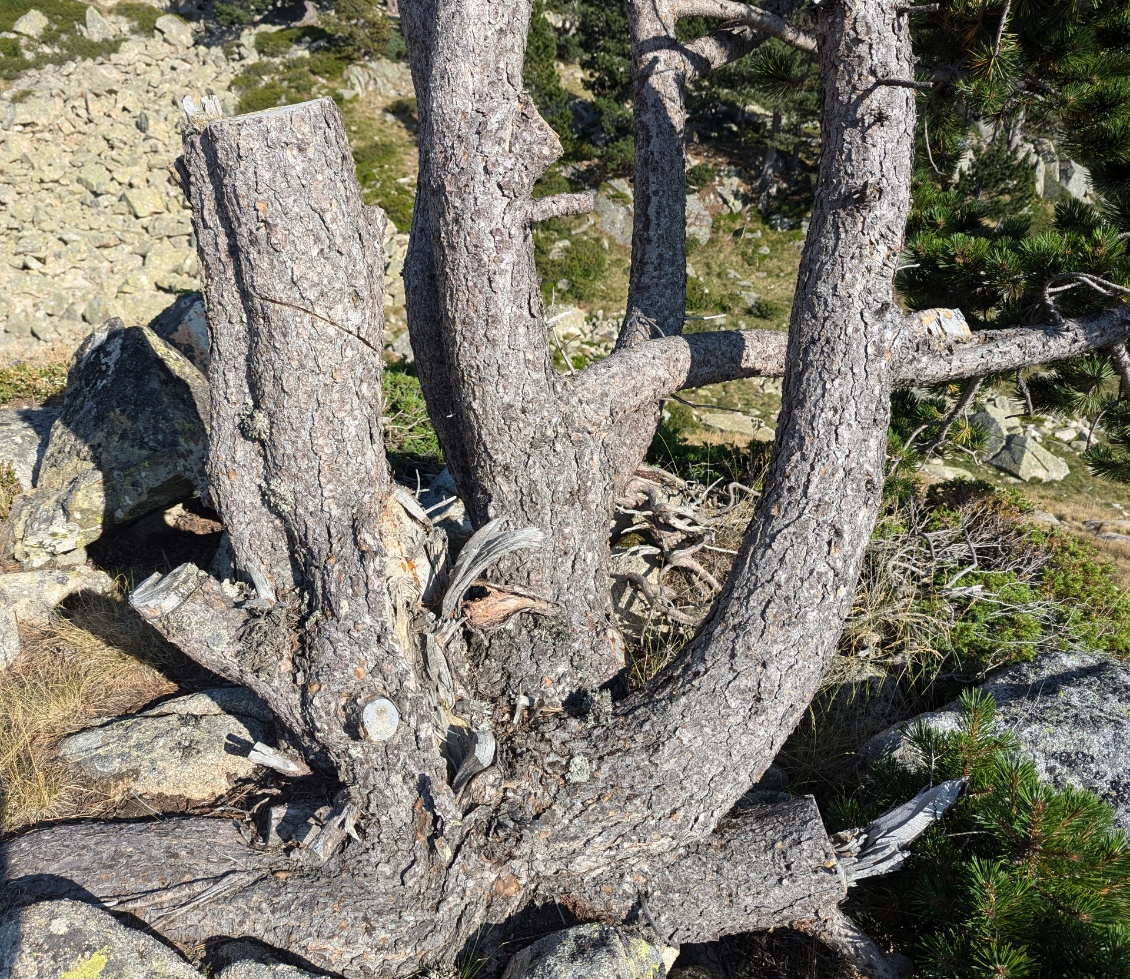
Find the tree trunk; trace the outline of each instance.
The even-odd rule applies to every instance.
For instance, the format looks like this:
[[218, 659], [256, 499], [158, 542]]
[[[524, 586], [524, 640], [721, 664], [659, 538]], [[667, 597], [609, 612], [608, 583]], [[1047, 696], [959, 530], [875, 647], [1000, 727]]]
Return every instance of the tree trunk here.
[[[454, 959], [484, 924], [504, 922], [531, 902], [559, 901], [583, 917], [649, 925], [671, 945], [797, 922], [855, 947], [861, 938], [832, 927], [847, 881], [811, 798], [737, 813], [733, 806], [770, 763], [817, 689], [838, 638], [880, 503], [893, 358], [923, 356], [917, 370], [983, 370], [999, 346], [920, 347], [893, 303], [892, 280], [909, 203], [914, 117], [912, 79], [909, 27], [895, 0], [834, 0], [816, 8], [825, 125], [818, 188], [783, 360], [784, 404], [766, 486], [722, 596], [685, 653], [643, 689], [615, 705], [594, 696], [588, 708], [512, 714], [518, 694], [554, 701], [609, 678], [620, 662], [606, 579], [611, 498], [670, 385], [746, 366], [751, 337], [664, 338], [621, 345], [605, 362], [566, 379], [553, 371], [532, 257], [529, 221], [585, 206], [578, 194], [533, 203], [530, 190], [558, 147], [520, 86], [529, 1], [405, 0], [401, 9], [420, 105], [421, 174], [407, 277], [412, 338], [431, 415], [475, 521], [541, 528], [546, 540], [533, 557], [507, 557], [491, 576], [556, 604], [555, 618], [523, 616], [467, 648], [442, 540], [392, 484], [381, 444], [381, 214], [362, 207], [341, 121], [329, 99], [190, 127], [183, 161], [204, 269], [212, 340], [212, 496], [228, 530], [243, 584], [217, 581], [190, 564], [141, 584], [130, 598], [140, 613], [199, 663], [258, 692], [280, 719], [283, 755], [294, 753], [341, 787], [315, 835], [301, 845], [251, 839], [257, 828], [203, 819], [48, 827], [0, 845], [12, 897], [83, 895], [129, 913], [178, 941], [250, 936], [349, 977], [405, 976]], [[1101, 335], [1107, 347], [1125, 338], [1125, 326], [1097, 320], [1043, 341], [1067, 349]], [[711, 64], [736, 46], [714, 36], [686, 49]]]

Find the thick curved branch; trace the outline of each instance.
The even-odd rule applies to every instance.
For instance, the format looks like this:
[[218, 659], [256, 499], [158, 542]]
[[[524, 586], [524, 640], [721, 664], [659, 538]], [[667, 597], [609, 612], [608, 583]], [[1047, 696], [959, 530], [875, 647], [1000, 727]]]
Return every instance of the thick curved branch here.
[[927, 385], [1010, 371], [1071, 358], [1124, 341], [1130, 333], [1130, 306], [1120, 305], [1089, 317], [1067, 320], [1060, 324], [977, 332], [966, 341], [951, 341], [942, 346], [919, 334], [897, 340], [892, 349], [895, 385], [901, 387]]
[[[766, 34], [751, 27], [730, 25], [716, 30], [685, 45], [682, 52], [688, 63], [686, 82], [692, 82], [751, 53], [766, 41]], [[760, 6], [762, 10], [784, 19], [789, 17], [803, 6], [806, 0], [771, 0]]]
[[675, 9], [678, 17], [698, 17], [717, 18], [740, 23], [773, 37], [803, 52], [816, 53], [816, 40], [812, 35], [790, 24], [783, 18], [760, 8], [732, 0], [681, 0]]
[[566, 897], [638, 922], [647, 937], [671, 945], [709, 941], [740, 931], [766, 930], [829, 913], [846, 897], [847, 884], [814, 800], [807, 795], [776, 804], [754, 806], [725, 819], [713, 833], [683, 849], [649, 859], [643, 858], [595, 870], [581, 878], [565, 877], [560, 887], [552, 878], [537, 889], [544, 898]]
[[196, 663], [238, 685], [246, 686], [262, 698], [275, 715], [293, 730], [301, 730], [299, 698], [290, 682], [290, 639], [284, 619], [281, 623], [264, 608], [239, 607], [214, 578], [194, 565], [185, 563], [166, 575], [154, 574], [136, 587], [129, 596], [130, 603], [140, 616]]
[[825, 146], [789, 331], [783, 401], [773, 458], [756, 511], [723, 592], [695, 639], [673, 665], [618, 706], [611, 724], [574, 748], [585, 757], [592, 777], [569, 792], [545, 818], [556, 818], [545, 859], [583, 867], [586, 851], [617, 846], [637, 860], [687, 834], [706, 835], [767, 767], [817, 690], [842, 629], [881, 502], [892, 374], [889, 343], [902, 319], [894, 302], [892, 283], [909, 209], [913, 158], [914, 96], [908, 90], [874, 86], [874, 79], [909, 73], [913, 60], [909, 27], [896, 13], [897, 0], [870, 0], [866, 3], [826, 3], [817, 8]]

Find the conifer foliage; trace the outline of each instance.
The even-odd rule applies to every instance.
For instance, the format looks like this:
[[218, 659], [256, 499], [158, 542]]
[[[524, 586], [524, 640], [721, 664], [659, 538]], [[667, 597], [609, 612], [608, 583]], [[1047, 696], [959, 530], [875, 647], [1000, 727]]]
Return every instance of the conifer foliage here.
[[[1111, 807], [1090, 793], [1070, 787], [1058, 789], [1039, 781], [1033, 763], [1023, 756], [1014, 737], [995, 729], [996, 704], [989, 694], [972, 689], [961, 696], [962, 727], [945, 735], [920, 723], [908, 737], [921, 763], [912, 773], [886, 761], [873, 772], [882, 797], [905, 798], [905, 793], [952, 778], [968, 778], [965, 794], [947, 814], [944, 825], [931, 830], [915, 845], [913, 858], [902, 875], [863, 894], [863, 902], [898, 922], [895, 938], [912, 953], [920, 976], [938, 979], [1060, 979], [1064, 977], [1130, 978], [1130, 836], [1115, 828]], [[846, 824], [864, 814], [851, 801], [838, 806]]]

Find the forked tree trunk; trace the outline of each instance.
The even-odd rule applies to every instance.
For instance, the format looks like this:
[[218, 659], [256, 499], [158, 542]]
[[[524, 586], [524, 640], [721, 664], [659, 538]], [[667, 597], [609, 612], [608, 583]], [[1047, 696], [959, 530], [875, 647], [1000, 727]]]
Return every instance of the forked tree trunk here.
[[[404, 0], [401, 7], [420, 103], [421, 175], [407, 279], [411, 330], [431, 415], [475, 520], [541, 528], [547, 540], [535, 555], [499, 565], [495, 580], [556, 603], [556, 617], [521, 616], [466, 651], [455, 606], [447, 618], [439, 601], [449, 580], [442, 540], [392, 485], [381, 445], [381, 215], [362, 206], [340, 118], [329, 99], [206, 124], [186, 132], [184, 164], [205, 276], [212, 341], [212, 497], [231, 536], [241, 586], [188, 566], [142, 584], [130, 598], [137, 610], [196, 661], [265, 698], [284, 730], [282, 747], [343, 786], [319, 835], [302, 846], [248, 842], [250, 829], [208, 819], [48, 827], [2, 844], [0, 862], [17, 898], [70, 894], [102, 901], [183, 942], [250, 936], [348, 977], [404, 976], [455, 957], [482, 924], [503, 921], [531, 902], [560, 901], [582, 917], [639, 923], [646, 899], [651, 937], [673, 944], [795, 923], [829, 937], [847, 882], [811, 798], [726, 817], [767, 766], [817, 689], [837, 641], [880, 502], [890, 386], [896, 381], [989, 373], [988, 364], [1124, 341], [1127, 316], [1111, 314], [1052, 333], [944, 344], [912, 335], [892, 302], [892, 279], [909, 202], [914, 116], [912, 78], [909, 28], [896, 0], [834, 0], [817, 8], [825, 149], [788, 337], [733, 333], [634, 341], [574, 378], [558, 377], [551, 365], [532, 256], [530, 221], [586, 206], [576, 195], [534, 203], [529, 192], [557, 147], [520, 85], [528, 0]], [[664, 396], [684, 385], [784, 369], [786, 380], [777, 440], [765, 489], [723, 595], [687, 651], [649, 685], [611, 708], [512, 715], [516, 695], [541, 693], [549, 702], [608, 679], [620, 659], [607, 591], [607, 530], [612, 498]], [[450, 779], [468, 728], [498, 740], [489, 767], [456, 793]], [[722, 33], [686, 47], [699, 64], [721, 64], [749, 41]], [[731, 11], [735, 5], [693, 2], [685, 11]]]

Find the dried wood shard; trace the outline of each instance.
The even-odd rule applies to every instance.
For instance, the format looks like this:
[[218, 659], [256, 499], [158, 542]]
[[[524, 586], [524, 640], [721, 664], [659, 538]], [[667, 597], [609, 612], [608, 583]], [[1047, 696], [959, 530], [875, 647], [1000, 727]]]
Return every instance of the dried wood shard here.
[[890, 873], [902, 866], [907, 857], [909, 845], [934, 822], [941, 818], [959, 796], [967, 780], [960, 777], [926, 789], [912, 799], [880, 816], [865, 828], [845, 831], [834, 836], [833, 841], [850, 884], [867, 877]]

